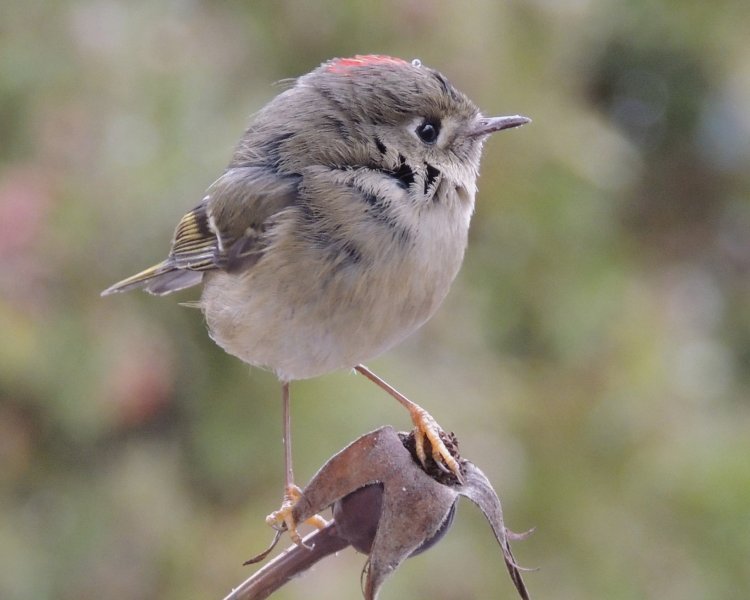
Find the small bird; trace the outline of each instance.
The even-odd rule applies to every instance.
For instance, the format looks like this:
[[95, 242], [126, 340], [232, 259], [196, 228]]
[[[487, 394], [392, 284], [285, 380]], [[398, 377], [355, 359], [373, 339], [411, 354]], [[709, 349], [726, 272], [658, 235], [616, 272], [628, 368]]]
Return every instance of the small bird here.
[[291, 509], [299, 496], [292, 470], [289, 400], [289, 382], [343, 369], [355, 369], [392, 395], [408, 409], [416, 428], [418, 456], [426, 463], [425, 438], [437, 465], [461, 478], [459, 466], [440, 438], [441, 429], [431, 416], [361, 364], [393, 347], [426, 322], [441, 304], [462, 263], [472, 214], [482, 147], [489, 134], [530, 122], [523, 116], [486, 117], [438, 71], [411, 61], [376, 54], [331, 59], [297, 80], [256, 114], [240, 141], [226, 170], [208, 189], [201, 202], [178, 222], [167, 259], [106, 289], [101, 295], [141, 288], [159, 296], [202, 283], [201, 307], [212, 339], [226, 351], [249, 364], [274, 371], [282, 385], [286, 486], [282, 506], [266, 519], [300, 543]]

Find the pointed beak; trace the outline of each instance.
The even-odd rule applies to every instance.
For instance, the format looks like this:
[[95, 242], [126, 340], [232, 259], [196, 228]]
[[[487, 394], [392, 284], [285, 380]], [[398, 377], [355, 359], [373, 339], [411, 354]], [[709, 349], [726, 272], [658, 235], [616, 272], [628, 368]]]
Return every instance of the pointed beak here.
[[495, 132], [521, 126], [531, 122], [531, 119], [524, 116], [516, 115], [511, 116], [489, 117], [480, 117], [476, 119], [468, 133], [468, 137], [474, 137], [485, 136]]

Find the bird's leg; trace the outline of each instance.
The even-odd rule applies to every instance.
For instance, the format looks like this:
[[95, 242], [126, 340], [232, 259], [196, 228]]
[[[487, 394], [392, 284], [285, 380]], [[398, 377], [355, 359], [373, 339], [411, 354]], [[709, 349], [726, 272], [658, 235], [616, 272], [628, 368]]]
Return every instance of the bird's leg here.
[[407, 398], [365, 366], [361, 364], [356, 366], [355, 370], [377, 385], [394, 398], [408, 410], [415, 426], [415, 437], [416, 453], [425, 468], [427, 456], [424, 447], [425, 438], [430, 441], [432, 458], [438, 467], [455, 475], [459, 482], [463, 482], [460, 466], [448, 449], [440, 436], [443, 430], [426, 410]]
[[[293, 508], [302, 495], [302, 491], [294, 482], [292, 459], [290, 401], [289, 382], [282, 382], [283, 441], [284, 449], [285, 477], [285, 485], [283, 499], [280, 509], [269, 514], [266, 518], [266, 522], [276, 529], [286, 529], [294, 542], [299, 545], [303, 545], [302, 539], [297, 530], [297, 523], [293, 516]], [[324, 527], [327, 523], [321, 516], [316, 515], [305, 522], [320, 528]]]
[[289, 382], [282, 382], [282, 410], [283, 432], [284, 459], [285, 471], [285, 489], [288, 490], [295, 486], [294, 481], [292, 455], [291, 426], [290, 397]]

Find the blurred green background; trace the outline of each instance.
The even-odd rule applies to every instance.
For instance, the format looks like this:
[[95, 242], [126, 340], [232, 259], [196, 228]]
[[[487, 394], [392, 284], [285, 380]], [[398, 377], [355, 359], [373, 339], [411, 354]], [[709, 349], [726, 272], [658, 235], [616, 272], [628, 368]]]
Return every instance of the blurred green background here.
[[[137, 293], [101, 299], [99, 290], [165, 256], [174, 226], [224, 167], [250, 115], [280, 90], [272, 82], [305, 73], [327, 58], [362, 53], [389, 53], [437, 67], [490, 114], [527, 113], [534, 124], [490, 139], [485, 152], [476, 215], [464, 268], [442, 310], [419, 334], [370, 365], [460, 436], [463, 454], [484, 469], [503, 497], [507, 525], [518, 531], [536, 527], [533, 537], [514, 546], [519, 563], [541, 569], [526, 576], [533, 597], [563, 599], [750, 598], [750, 6], [745, 0], [437, 2], [423, 0], [227, 2], [116, 0], [1, 0], [0, 16], [0, 597], [4, 599], [219, 599], [253, 571], [240, 565], [271, 539], [262, 518], [279, 503], [282, 484], [279, 388], [272, 375], [246, 367], [211, 344], [199, 313], [177, 304], [197, 297], [196, 289], [161, 299]], [[295, 464], [299, 484], [307, 481], [326, 458], [354, 438], [384, 423], [409, 428], [407, 413], [362, 377], [340, 373], [293, 385]], [[466, 502], [444, 542], [406, 564], [385, 586], [382, 598], [514, 598], [498, 549], [479, 512]], [[278, 599], [357, 598], [363, 557], [347, 550], [281, 590]]]

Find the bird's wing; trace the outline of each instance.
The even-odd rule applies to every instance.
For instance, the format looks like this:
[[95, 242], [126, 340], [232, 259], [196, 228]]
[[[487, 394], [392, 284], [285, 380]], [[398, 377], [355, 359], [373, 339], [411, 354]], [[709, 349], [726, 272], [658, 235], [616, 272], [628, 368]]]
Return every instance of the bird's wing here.
[[250, 268], [262, 255], [264, 249], [262, 238], [270, 220], [284, 209], [295, 204], [297, 199], [298, 175], [281, 176], [268, 168], [258, 167], [235, 167], [229, 169], [211, 185], [201, 203], [181, 218], [175, 230], [169, 255], [165, 260], [108, 288], [101, 294], [106, 295], [141, 287], [153, 294], [162, 295], [200, 283], [204, 271], [218, 269], [235, 272]]

